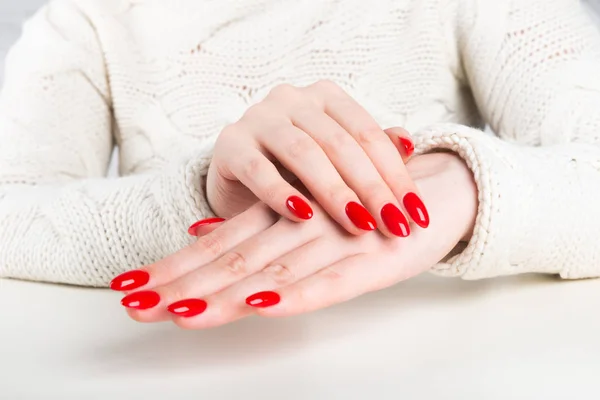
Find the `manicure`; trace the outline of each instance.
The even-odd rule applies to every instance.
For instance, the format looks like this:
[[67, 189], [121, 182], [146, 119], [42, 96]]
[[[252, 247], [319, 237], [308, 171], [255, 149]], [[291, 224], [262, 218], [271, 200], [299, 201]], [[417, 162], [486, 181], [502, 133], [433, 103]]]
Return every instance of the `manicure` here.
[[280, 297], [278, 293], [270, 291], [263, 291], [265, 292], [260, 292], [252, 295], [246, 298], [246, 304], [253, 307], [262, 308], [270, 307], [275, 305], [280, 302]]
[[407, 237], [410, 233], [410, 229], [408, 221], [402, 212], [393, 204], [389, 203], [384, 206], [381, 211], [381, 217], [387, 227], [391, 233], [397, 236], [402, 237]]
[[225, 219], [221, 218], [208, 218], [210, 219], [205, 219], [198, 221], [190, 226], [188, 229], [188, 234], [192, 236], [198, 236], [197, 232], [198, 228], [204, 226], [208, 225], [225, 221]]
[[409, 138], [400, 137], [400, 142], [401, 144], [404, 148], [407, 156], [409, 157], [413, 154], [414, 150], [414, 145], [412, 141], [413, 140], [407, 139]]
[[170, 312], [178, 316], [187, 318], [192, 317], [198, 315], [202, 313], [206, 310], [207, 306], [206, 301], [199, 299], [186, 299], [174, 303], [168, 306], [167, 309]]
[[121, 304], [126, 307], [132, 309], [143, 310], [155, 307], [160, 301], [160, 297], [159, 294], [153, 291], [142, 291], [130, 294], [122, 299]]
[[430, 220], [428, 212], [424, 204], [420, 198], [414, 193], [410, 192], [404, 196], [403, 202], [406, 209], [408, 213], [414, 222], [418, 225], [423, 228], [428, 228]]
[[313, 211], [309, 204], [301, 198], [297, 196], [292, 196], [287, 199], [286, 204], [288, 209], [295, 215], [299, 218], [306, 220], [310, 219], [313, 215]]
[[359, 228], [363, 230], [370, 231], [376, 229], [377, 225], [375, 220], [367, 210], [361, 205], [355, 202], [349, 202], [346, 207], [345, 211], [350, 220]]
[[113, 279], [110, 283], [110, 289], [117, 291], [127, 291], [136, 289], [141, 287], [145, 285], [149, 282], [150, 276], [147, 271], [137, 270], [132, 270], [119, 275]]

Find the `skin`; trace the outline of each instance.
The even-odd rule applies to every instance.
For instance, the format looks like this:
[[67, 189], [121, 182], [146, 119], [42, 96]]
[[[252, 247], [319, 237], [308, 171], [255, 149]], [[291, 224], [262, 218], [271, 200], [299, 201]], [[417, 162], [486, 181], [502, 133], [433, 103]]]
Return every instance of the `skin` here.
[[[429, 269], [443, 258], [462, 240], [469, 240], [475, 221], [477, 206], [477, 191], [470, 170], [458, 156], [452, 153], [436, 153], [414, 157], [407, 165], [407, 171], [429, 206], [431, 225], [427, 230], [416, 230], [407, 238], [388, 238], [378, 231], [359, 236], [350, 234], [324, 212], [316, 212], [313, 219], [299, 224], [279, 216], [261, 201], [223, 223], [203, 228], [202, 235], [194, 244], [156, 263], [143, 268], [150, 274], [150, 282], [139, 290], [153, 290], [160, 294], [161, 301], [157, 306], [147, 310], [127, 310], [132, 319], [142, 322], [154, 322], [170, 320], [185, 329], [202, 329], [222, 325], [255, 314], [267, 317], [284, 317], [312, 311], [352, 299], [365, 293], [388, 287]], [[201, 298], [209, 304], [204, 313], [193, 317], [185, 318], [170, 314], [165, 307], [174, 302], [190, 298]], [[245, 299], [252, 294], [267, 290], [276, 291], [281, 297], [280, 303], [268, 308], [254, 308], [245, 304]], [[316, 203], [316, 211], [322, 211]]]
[[226, 127], [218, 137], [208, 174], [206, 190], [208, 201], [216, 215], [227, 219], [240, 213], [259, 200], [283, 217], [296, 222], [304, 221], [286, 208], [286, 200], [291, 196], [298, 196], [310, 204], [309, 198], [291, 183], [296, 176], [314, 200], [311, 205], [315, 210], [316, 204], [350, 234], [359, 235], [366, 233], [352, 223], [345, 211], [348, 202], [361, 203], [376, 220], [379, 230], [388, 237], [394, 237], [382, 220], [381, 211], [384, 205], [392, 203], [409, 218], [408, 214], [399, 200], [407, 193], [418, 191], [403, 162], [407, 155], [399, 137], [410, 139], [410, 135], [401, 128], [383, 131], [369, 113], [336, 84], [329, 81], [320, 81], [307, 87], [284, 85], [276, 86], [263, 101], [249, 108], [239, 121]]

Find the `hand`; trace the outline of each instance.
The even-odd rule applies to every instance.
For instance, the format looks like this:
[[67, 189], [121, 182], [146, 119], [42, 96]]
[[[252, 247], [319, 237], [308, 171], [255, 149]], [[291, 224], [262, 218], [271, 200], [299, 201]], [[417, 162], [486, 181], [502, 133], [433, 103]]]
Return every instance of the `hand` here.
[[477, 205], [477, 193], [470, 171], [457, 156], [447, 153], [418, 156], [408, 164], [409, 171], [430, 205], [433, 219], [430, 229], [418, 231], [408, 238], [389, 239], [379, 235], [351, 236], [322, 213], [304, 224], [296, 224], [284, 218], [279, 219], [261, 202], [223, 224], [217, 224], [193, 245], [140, 271], [131, 271], [114, 279], [113, 289], [142, 290], [129, 295], [122, 300], [133, 320], [152, 322], [171, 319], [182, 328], [198, 329], [221, 325], [255, 313], [265, 316], [287, 316], [314, 310], [347, 300], [367, 292], [384, 288], [425, 271], [445, 257], [461, 239], [468, 239], [473, 228]]
[[229, 218], [247, 209], [259, 199], [280, 215], [297, 222], [310, 219], [314, 213], [307, 198], [289, 182], [298, 178], [325, 211], [347, 231], [356, 235], [378, 228], [387, 236], [407, 236], [410, 232], [405, 212], [421, 227], [426, 228], [429, 223], [428, 213], [403, 163], [402, 156], [407, 158], [413, 150], [412, 140], [405, 130], [397, 128], [384, 132], [364, 109], [337, 85], [327, 81], [322, 81], [304, 88], [282, 85], [272, 90], [265, 100], [249, 108], [240, 121], [225, 128], [217, 140], [207, 179], [206, 191], [210, 206], [219, 217]]

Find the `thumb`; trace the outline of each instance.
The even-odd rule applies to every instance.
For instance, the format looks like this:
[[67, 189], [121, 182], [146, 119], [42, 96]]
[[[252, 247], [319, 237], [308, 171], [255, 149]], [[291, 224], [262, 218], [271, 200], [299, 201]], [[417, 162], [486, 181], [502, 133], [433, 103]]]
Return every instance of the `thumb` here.
[[405, 164], [407, 161], [414, 152], [414, 144], [411, 135], [404, 128], [398, 127], [393, 127], [383, 130], [390, 138], [394, 144], [398, 149], [402, 157]]

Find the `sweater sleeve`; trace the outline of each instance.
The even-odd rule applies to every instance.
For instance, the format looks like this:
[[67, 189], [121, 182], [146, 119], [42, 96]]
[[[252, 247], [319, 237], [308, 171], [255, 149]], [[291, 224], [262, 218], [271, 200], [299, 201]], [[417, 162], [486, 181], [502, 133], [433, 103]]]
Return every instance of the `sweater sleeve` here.
[[199, 158], [181, 161], [159, 172], [111, 179], [105, 177], [113, 147], [111, 98], [102, 50], [90, 21], [74, 6], [66, 1], [57, 1], [44, 8], [26, 24], [23, 35], [7, 57], [6, 80], [0, 98], [0, 267], [0, 277], [4, 277], [104, 287], [117, 273], [157, 260], [189, 243], [185, 228], [194, 220], [212, 214], [201, 190], [209, 161], [207, 149], [198, 149]]
[[466, 247], [435, 267], [434, 272], [443, 275], [474, 279], [530, 272], [558, 274], [564, 278], [600, 277], [600, 208], [597, 203], [600, 198], [600, 36], [576, 0], [540, 0], [510, 1], [464, 0], [458, 13], [457, 35], [465, 74], [480, 112], [498, 137], [491, 136], [475, 129], [455, 125], [435, 126], [421, 133], [417, 147], [420, 153], [442, 148], [454, 150], [465, 160], [472, 171], [478, 188], [479, 209], [473, 236]]

